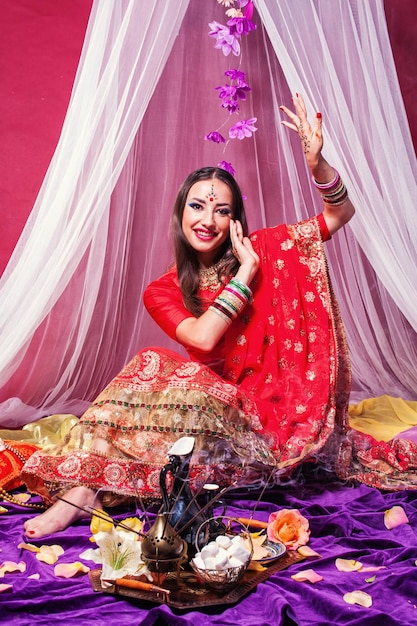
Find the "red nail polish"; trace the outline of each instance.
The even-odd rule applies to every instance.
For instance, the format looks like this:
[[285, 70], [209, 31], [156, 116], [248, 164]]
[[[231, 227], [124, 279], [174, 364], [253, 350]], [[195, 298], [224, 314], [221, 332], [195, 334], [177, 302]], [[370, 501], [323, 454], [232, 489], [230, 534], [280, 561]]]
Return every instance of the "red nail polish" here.
[[320, 119], [322, 118], [322, 116], [321, 112], [317, 112], [316, 117]]
[[27, 533], [25, 534], [31, 535], [35, 534], [35, 531], [31, 530], [29, 530], [25, 532]]

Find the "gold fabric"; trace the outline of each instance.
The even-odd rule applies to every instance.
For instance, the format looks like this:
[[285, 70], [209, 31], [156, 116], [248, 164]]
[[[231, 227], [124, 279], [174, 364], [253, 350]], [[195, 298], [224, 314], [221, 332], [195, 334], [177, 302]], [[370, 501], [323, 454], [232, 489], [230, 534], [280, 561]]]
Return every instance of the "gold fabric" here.
[[408, 401], [401, 398], [397, 398], [386, 395], [381, 396], [364, 400], [357, 404], [349, 406], [349, 425], [354, 429], [371, 436], [377, 441], [381, 441], [388, 442], [396, 436], [410, 428], [417, 425], [417, 401]]
[[56, 445], [62, 441], [73, 426], [78, 423], [79, 419], [75, 415], [65, 414], [55, 414], [25, 425], [22, 429], [17, 430], [7, 429], [0, 430], [0, 439], [10, 440], [36, 444], [43, 449]]

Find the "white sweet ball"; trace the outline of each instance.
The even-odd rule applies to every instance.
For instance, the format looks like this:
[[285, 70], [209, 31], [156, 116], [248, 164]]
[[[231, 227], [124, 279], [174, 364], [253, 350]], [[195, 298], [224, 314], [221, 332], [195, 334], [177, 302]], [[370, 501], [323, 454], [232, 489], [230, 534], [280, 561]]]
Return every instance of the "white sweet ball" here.
[[243, 563], [248, 559], [250, 555], [250, 551], [246, 549], [246, 548], [242, 542], [242, 544], [238, 543], [235, 543], [229, 547], [228, 550], [230, 556], [233, 556], [238, 559]]
[[228, 537], [224, 535], [218, 535], [215, 540], [218, 545], [223, 548], [227, 548], [226, 549], [231, 545], [231, 539]]
[[226, 569], [229, 565], [228, 566], [229, 557], [228, 553], [222, 548], [220, 548], [219, 551], [215, 557], [214, 556], [215, 568], [218, 570]]
[[196, 554], [193, 560], [194, 565], [198, 568], [201, 569], [206, 569], [206, 566], [204, 561], [200, 556]]
[[208, 557], [203, 561], [204, 565], [204, 569], [212, 570], [216, 570], [215, 559], [214, 557]]
[[205, 561], [207, 557], [213, 557], [217, 554], [219, 550], [219, 546], [213, 541], [204, 546], [201, 550], [201, 556]]
[[232, 537], [231, 542], [231, 543], [240, 545], [241, 543], [243, 546], [244, 542], [244, 541], [240, 535], [236, 535]]
[[230, 556], [229, 559], [229, 567], [239, 567], [243, 564], [241, 560], [240, 560], [234, 556]]

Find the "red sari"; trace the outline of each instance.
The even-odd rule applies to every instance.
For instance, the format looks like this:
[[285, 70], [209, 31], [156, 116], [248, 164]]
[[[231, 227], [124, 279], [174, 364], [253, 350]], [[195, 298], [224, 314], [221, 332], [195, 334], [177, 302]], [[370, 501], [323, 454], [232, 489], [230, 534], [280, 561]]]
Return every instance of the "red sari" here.
[[[79, 484], [123, 495], [159, 496], [159, 472], [167, 460], [167, 452], [174, 441], [186, 433], [196, 437], [191, 466], [191, 476], [195, 489], [206, 482], [254, 486], [280, 479], [302, 461], [320, 452], [338, 425], [342, 428], [346, 423], [350, 375], [346, 345], [336, 303], [331, 292], [322, 242], [329, 234], [322, 215], [294, 225], [259, 230], [250, 237], [260, 260], [260, 267], [251, 287], [255, 298], [228, 330], [211, 355], [189, 350], [190, 361], [166, 349], [152, 348], [141, 350], [100, 395], [72, 430], [64, 443], [53, 451], [35, 453], [25, 466], [23, 476], [30, 489], [48, 498], [52, 490]], [[145, 293], [145, 304], [157, 323], [173, 338], [179, 323], [192, 314], [184, 307], [174, 267], [148, 287]], [[224, 285], [205, 279], [199, 295], [207, 308]], [[104, 455], [95, 443], [101, 438], [112, 446]]]

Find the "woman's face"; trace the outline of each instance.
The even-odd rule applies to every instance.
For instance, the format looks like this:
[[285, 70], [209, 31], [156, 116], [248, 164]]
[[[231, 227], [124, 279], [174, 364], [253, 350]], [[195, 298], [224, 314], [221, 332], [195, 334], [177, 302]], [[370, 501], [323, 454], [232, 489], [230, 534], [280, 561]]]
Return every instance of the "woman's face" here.
[[232, 206], [233, 198], [231, 190], [224, 182], [217, 179], [198, 181], [191, 187], [186, 200], [182, 220], [182, 230], [188, 242], [197, 253], [201, 266], [208, 267], [217, 260], [219, 249], [230, 235], [230, 221], [232, 217]]

